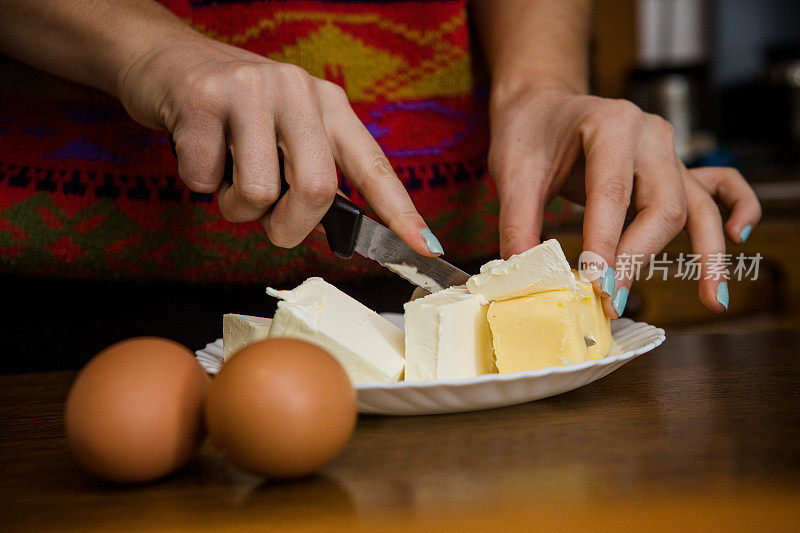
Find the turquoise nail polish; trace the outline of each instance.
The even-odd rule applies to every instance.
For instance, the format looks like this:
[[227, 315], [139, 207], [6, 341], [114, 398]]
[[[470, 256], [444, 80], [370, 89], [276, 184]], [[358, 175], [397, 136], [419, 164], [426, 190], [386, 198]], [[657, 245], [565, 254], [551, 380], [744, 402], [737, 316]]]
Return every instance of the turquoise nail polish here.
[[716, 299], [724, 308], [726, 312], [728, 310], [729, 302], [729, 293], [728, 289], [727, 282], [723, 281], [718, 285], [716, 293]]
[[627, 301], [629, 292], [626, 287], [621, 287], [616, 293], [614, 297], [612, 302], [613, 306], [617, 313], [621, 316], [625, 308]]
[[609, 267], [607, 267], [604, 272], [602, 277], [601, 284], [601, 290], [609, 297], [613, 295], [615, 288], [615, 273], [613, 269]]
[[443, 250], [441, 243], [439, 241], [427, 227], [420, 232], [423, 237], [429, 250], [433, 253], [442, 254]]
[[746, 241], [750, 234], [752, 230], [752, 226], [751, 225], [747, 225], [741, 230], [739, 235], [743, 244]]

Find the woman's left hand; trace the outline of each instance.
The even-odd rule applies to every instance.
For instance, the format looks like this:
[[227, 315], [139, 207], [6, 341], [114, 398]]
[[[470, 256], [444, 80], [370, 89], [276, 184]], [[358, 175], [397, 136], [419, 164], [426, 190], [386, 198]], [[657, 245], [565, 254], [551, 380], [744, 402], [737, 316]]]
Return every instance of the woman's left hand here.
[[[608, 315], [615, 318], [623, 312], [633, 273], [619, 258], [641, 257], [646, 260], [663, 249], [684, 227], [688, 231], [693, 253], [702, 255], [698, 298], [712, 312], [724, 312], [728, 306], [726, 278], [714, 275], [725, 252], [725, 233], [734, 243], [741, 244], [761, 217], [761, 208], [753, 190], [736, 170], [729, 168], [686, 169], [675, 153], [673, 130], [667, 120], [644, 112], [630, 102], [576, 94], [553, 89], [539, 90], [524, 89], [502, 94], [501, 90], [493, 92], [490, 112], [491, 130], [489, 169], [496, 182], [500, 201], [500, 252], [504, 258], [539, 244], [545, 207], [557, 194], [585, 206], [582, 250], [597, 253], [613, 270], [593, 282]], [[716, 200], [730, 210], [730, 217], [724, 228]], [[633, 214], [633, 220], [625, 227], [626, 215]]]

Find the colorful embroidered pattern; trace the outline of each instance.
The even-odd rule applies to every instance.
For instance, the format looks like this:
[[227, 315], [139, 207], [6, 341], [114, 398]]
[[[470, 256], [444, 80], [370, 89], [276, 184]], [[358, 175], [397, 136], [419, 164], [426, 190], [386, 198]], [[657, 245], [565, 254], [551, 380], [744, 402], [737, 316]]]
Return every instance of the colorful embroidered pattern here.
[[[54, 89], [9, 89], [0, 96], [0, 270], [15, 273], [88, 278], [114, 278], [195, 281], [252, 281], [278, 283], [320, 274], [331, 280], [367, 274], [383, 274], [382, 269], [361, 258], [341, 261], [328, 251], [324, 238], [316, 233], [295, 249], [287, 250], [270, 245], [259, 223], [233, 224], [220, 218], [214, 196], [190, 193], [179, 179], [166, 136], [135, 124], [115, 101], [98, 93], [61, 84]], [[164, 4], [196, 29], [212, 37], [280, 61], [295, 63], [314, 75], [335, 82], [346, 90], [354, 109], [386, 153], [423, 216], [443, 244], [447, 260], [461, 261], [497, 255], [497, 197], [485, 168], [488, 140], [485, 98], [476, 83], [470, 58], [465, 0], [356, 2], [163, 0]], [[362, 206], [365, 200], [343, 179], [340, 187]]]

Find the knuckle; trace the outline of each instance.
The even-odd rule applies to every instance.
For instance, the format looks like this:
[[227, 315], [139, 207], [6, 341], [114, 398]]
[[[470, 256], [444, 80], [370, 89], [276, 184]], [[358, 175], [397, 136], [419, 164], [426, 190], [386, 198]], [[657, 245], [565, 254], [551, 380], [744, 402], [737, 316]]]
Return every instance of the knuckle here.
[[529, 228], [525, 224], [514, 222], [505, 222], [500, 229], [500, 239], [507, 244], [509, 244], [519, 236], [529, 232]]
[[262, 87], [263, 81], [263, 76], [260, 68], [252, 64], [242, 64], [236, 66], [233, 70], [232, 77], [235, 81], [240, 89], [251, 90], [256, 90]]
[[321, 91], [325, 96], [329, 100], [336, 103], [342, 104], [346, 103], [349, 104], [349, 100], [345, 91], [342, 87], [335, 83], [325, 80], [320, 80]]
[[283, 80], [292, 85], [306, 85], [310, 80], [310, 76], [307, 71], [300, 67], [289, 63], [281, 63], [278, 69], [279, 74]]
[[601, 134], [622, 129], [632, 130], [642, 118], [644, 114], [637, 106], [628, 100], [620, 99], [605, 99], [593, 107], [592, 111], [585, 116], [581, 122], [579, 129], [587, 134], [600, 133]]
[[191, 191], [199, 193], [212, 193], [217, 191], [218, 187], [218, 182], [210, 178], [194, 176], [182, 176], [182, 180]]
[[662, 205], [659, 212], [667, 227], [674, 230], [683, 228], [686, 223], [687, 215], [686, 207], [683, 202], [676, 200], [670, 200]]
[[703, 213], [712, 215], [715, 214], [719, 215], [719, 210], [715, 201], [706, 191], [698, 191], [692, 200], [693, 204], [691, 208], [696, 213]]
[[640, 108], [631, 101], [623, 99], [616, 99], [611, 101], [612, 110], [616, 114], [623, 117], [631, 117], [638, 116], [643, 113]]
[[737, 169], [730, 167], [725, 167], [721, 169], [724, 179], [731, 181], [746, 182], [744, 177]]
[[191, 191], [199, 193], [212, 193], [218, 190], [221, 180], [221, 176], [214, 176], [210, 170], [201, 168], [196, 166], [190, 166], [185, 164], [185, 160], [190, 156], [184, 156], [183, 160], [179, 160], [179, 174], [180, 178]]
[[616, 180], [610, 180], [605, 182], [599, 191], [601, 194], [601, 200], [616, 205], [622, 205], [627, 206], [630, 199], [630, 188], [623, 182]]
[[411, 227], [425, 224], [424, 220], [419, 214], [419, 213], [412, 209], [405, 209], [393, 212], [386, 217], [385, 221], [390, 228], [407, 227]]
[[190, 112], [213, 113], [220, 110], [223, 106], [225, 98], [225, 85], [218, 76], [201, 76], [187, 83], [187, 107]]
[[268, 232], [268, 237], [271, 243], [277, 247], [286, 248], [291, 248], [297, 245], [297, 243], [287, 235], [273, 230]]
[[365, 158], [365, 167], [368, 171], [371, 177], [382, 179], [396, 179], [395, 173], [387, 157], [380, 150], [367, 155]]
[[650, 114], [652, 115], [648, 115], [648, 122], [660, 141], [665, 143], [674, 144], [674, 129], [670, 122], [658, 115]]
[[306, 181], [302, 184], [301, 188], [303, 196], [308, 204], [315, 208], [327, 207], [331, 202], [335, 195], [338, 187], [338, 182], [334, 179], [330, 179], [326, 178], [318, 178]]
[[605, 125], [607, 117], [600, 113], [592, 113], [581, 120], [578, 130], [582, 135], [592, 137]]
[[644, 114], [636, 105], [627, 100], [617, 99], [619, 100], [611, 100], [606, 111], [601, 118], [602, 122], [598, 127], [603, 128], [623, 128], [629, 130], [633, 130], [640, 122]]
[[614, 258], [616, 255], [616, 250], [618, 243], [618, 236], [613, 236], [610, 234], [604, 234], [600, 235], [597, 235], [596, 239], [595, 251], [605, 258]]
[[283, 248], [291, 248], [296, 244], [286, 236], [279, 233], [272, 231], [268, 236], [271, 242], [276, 246]]
[[278, 195], [274, 188], [256, 184], [244, 184], [239, 189], [239, 195], [244, 201], [252, 205], [265, 206], [271, 205], [276, 200]]
[[239, 222], [233, 214], [225, 207], [220, 203], [219, 208], [220, 215], [221, 215], [223, 219], [229, 222]]
[[264, 228], [268, 238], [273, 245], [283, 248], [291, 248], [297, 245], [300, 241], [295, 239], [282, 227], [269, 218], [262, 218], [262, 225]]

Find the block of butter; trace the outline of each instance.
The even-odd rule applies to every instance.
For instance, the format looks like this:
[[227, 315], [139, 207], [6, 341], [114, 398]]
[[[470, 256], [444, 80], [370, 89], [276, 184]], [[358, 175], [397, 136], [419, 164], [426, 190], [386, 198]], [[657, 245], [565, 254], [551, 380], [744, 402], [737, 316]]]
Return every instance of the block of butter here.
[[283, 291], [267, 288], [267, 294], [280, 299], [269, 333], [269, 337], [293, 337], [313, 342], [330, 352], [342, 365], [354, 384], [369, 382], [394, 382], [399, 380], [404, 368], [404, 335], [402, 330], [359, 302], [318, 277], [311, 277], [293, 290]]
[[230, 356], [242, 348], [250, 344], [266, 339], [273, 319], [245, 315], [233, 314], [225, 314], [223, 317], [223, 359], [228, 360]]
[[492, 336], [496, 366], [501, 374], [578, 363], [592, 358], [584, 340], [584, 322], [578, 296], [575, 290], [555, 290], [494, 302], [489, 305], [487, 316]]
[[491, 261], [482, 266], [479, 273], [469, 278], [466, 285], [470, 293], [479, 294], [489, 301], [503, 300], [545, 291], [576, 288], [576, 282], [558, 240], [550, 239], [506, 260]]
[[601, 301], [597, 296], [592, 287], [591, 283], [582, 280], [576, 271], [575, 273], [577, 282], [579, 302], [585, 330], [584, 334], [596, 342], [593, 346], [588, 347], [590, 357], [594, 359], [599, 359], [608, 355], [612, 342], [612, 337], [610, 329], [610, 319], [604, 312]]
[[491, 339], [486, 315], [489, 303], [480, 295], [472, 294], [463, 286], [456, 286], [416, 299], [405, 304], [405, 354], [406, 358], [405, 381], [471, 377], [492, 372], [493, 368]]

